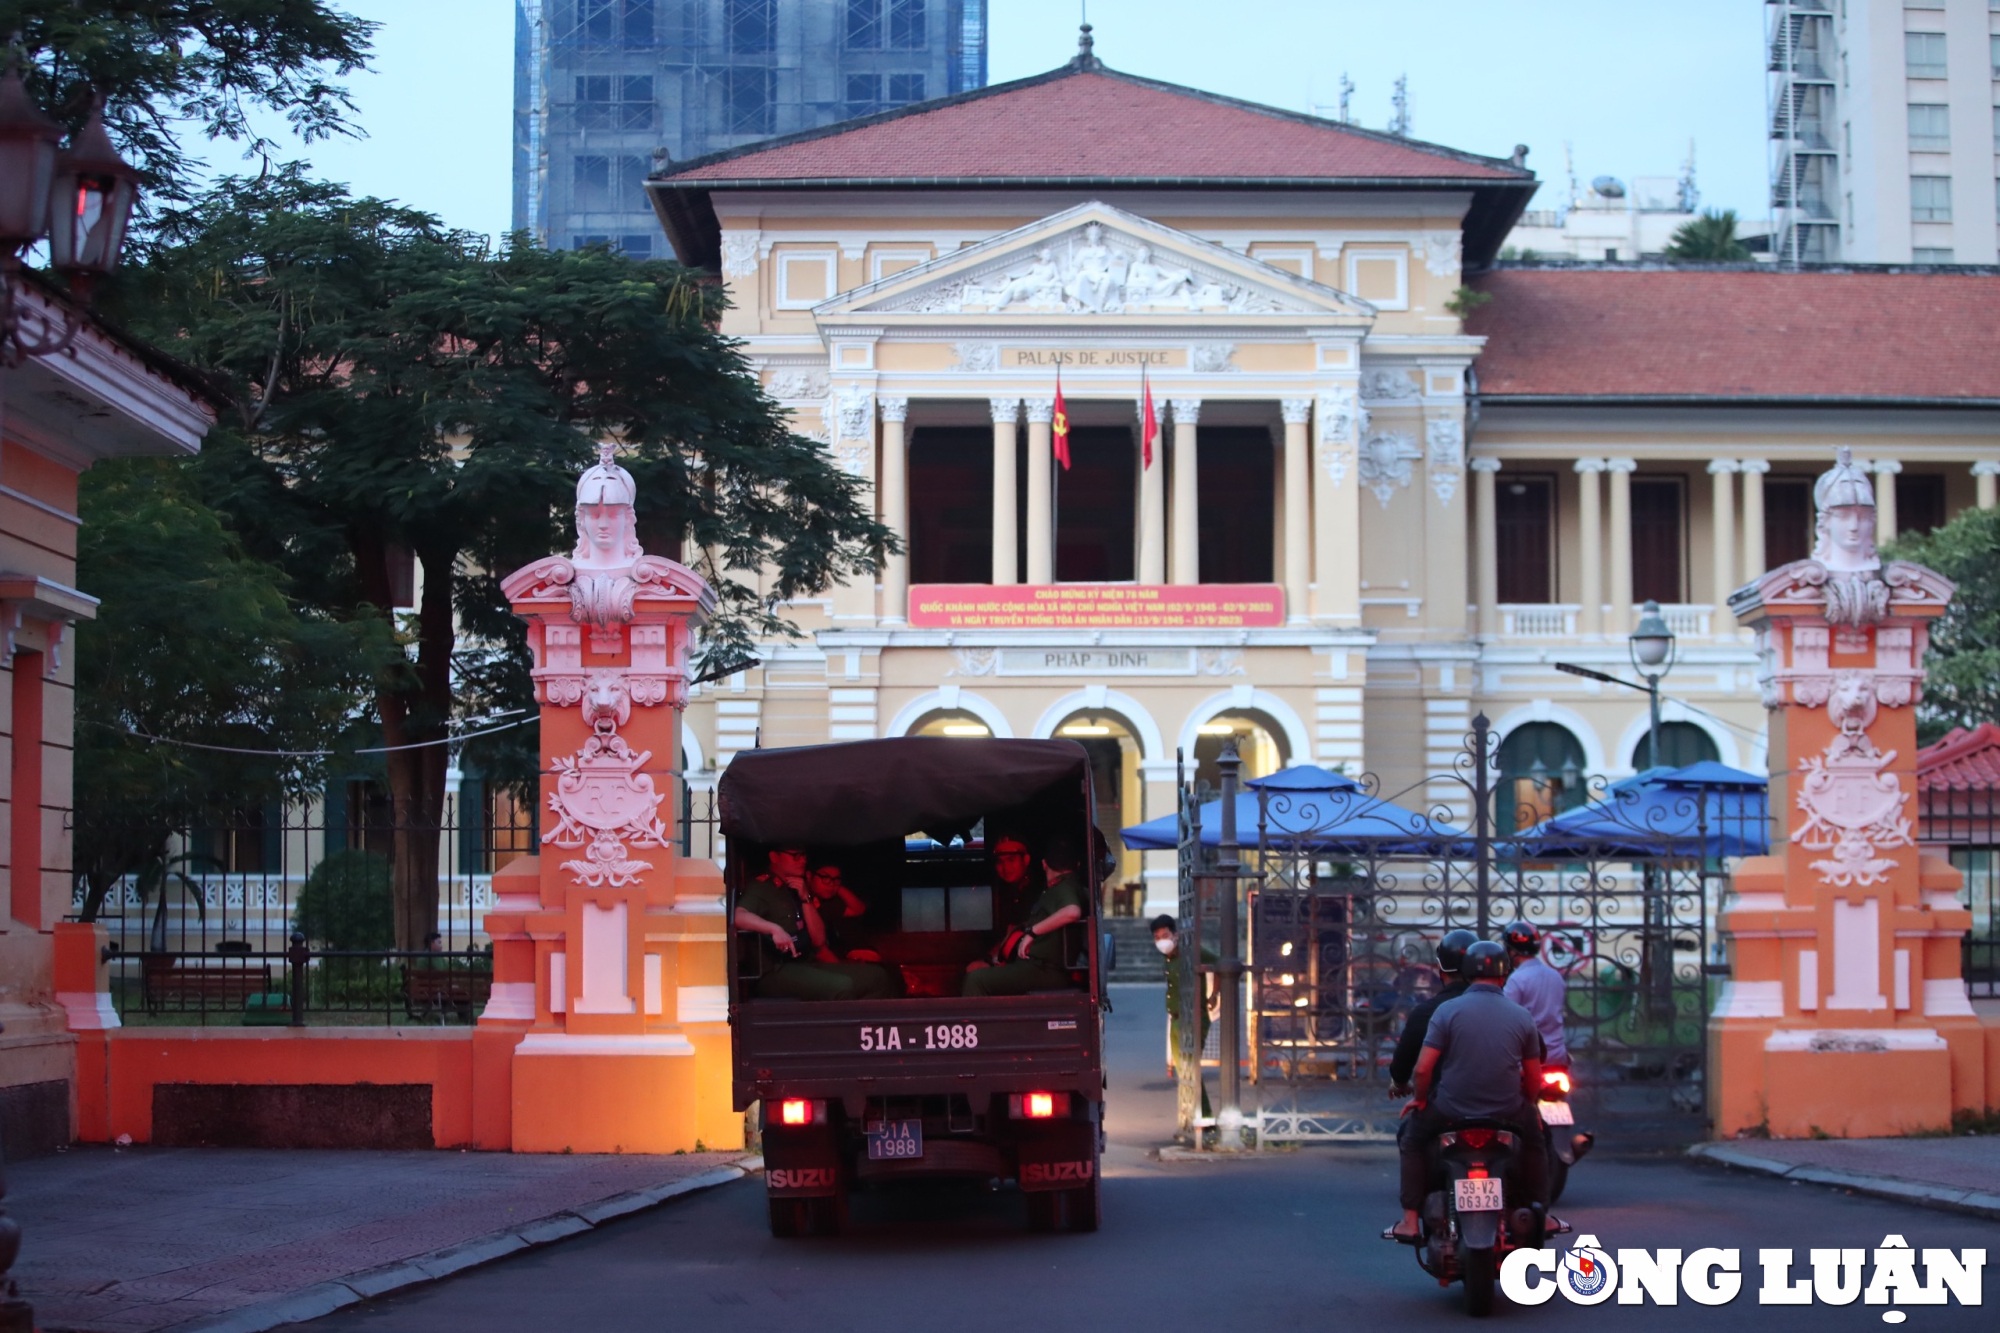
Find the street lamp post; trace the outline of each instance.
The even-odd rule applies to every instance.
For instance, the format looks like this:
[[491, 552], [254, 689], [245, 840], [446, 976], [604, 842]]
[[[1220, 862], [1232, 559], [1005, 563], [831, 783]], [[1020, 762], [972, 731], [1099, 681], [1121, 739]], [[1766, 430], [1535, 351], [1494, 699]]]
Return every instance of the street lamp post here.
[[1645, 679], [1649, 700], [1649, 768], [1661, 766], [1660, 745], [1661, 716], [1659, 686], [1661, 679], [1670, 672], [1677, 660], [1677, 638], [1665, 621], [1657, 602], [1649, 599], [1643, 606], [1640, 621], [1628, 640], [1628, 652], [1634, 669]]
[[83, 322], [71, 317], [60, 331], [48, 326], [32, 337], [24, 331], [20, 297], [23, 252], [46, 238], [52, 268], [64, 276], [74, 297], [87, 302], [94, 283], [117, 267], [137, 189], [138, 174], [119, 157], [104, 127], [101, 99], [95, 99], [88, 118], [63, 149], [61, 127], [37, 108], [19, 72], [18, 59], [11, 54], [4, 75], [0, 75], [0, 365], [17, 366], [28, 358], [69, 352]]

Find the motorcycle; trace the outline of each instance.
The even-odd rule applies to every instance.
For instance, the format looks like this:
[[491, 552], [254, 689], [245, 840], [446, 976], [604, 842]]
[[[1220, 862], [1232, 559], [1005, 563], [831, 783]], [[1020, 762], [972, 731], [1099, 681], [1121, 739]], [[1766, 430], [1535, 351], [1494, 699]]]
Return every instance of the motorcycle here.
[[1577, 1130], [1574, 1123], [1574, 1110], [1570, 1100], [1573, 1084], [1572, 1074], [1567, 1067], [1544, 1068], [1542, 1089], [1538, 1102], [1541, 1120], [1547, 1143], [1548, 1194], [1551, 1205], [1562, 1197], [1570, 1168], [1588, 1154], [1594, 1144], [1594, 1134]]
[[1500, 1266], [1507, 1253], [1518, 1247], [1538, 1248], [1543, 1244], [1546, 1220], [1541, 1204], [1507, 1208], [1506, 1183], [1516, 1155], [1517, 1141], [1513, 1129], [1470, 1121], [1441, 1132], [1432, 1147], [1433, 1182], [1441, 1187], [1428, 1193], [1421, 1215], [1422, 1229], [1416, 1251], [1419, 1265], [1445, 1287], [1458, 1280], [1464, 1282], [1468, 1314], [1481, 1318], [1491, 1311]]

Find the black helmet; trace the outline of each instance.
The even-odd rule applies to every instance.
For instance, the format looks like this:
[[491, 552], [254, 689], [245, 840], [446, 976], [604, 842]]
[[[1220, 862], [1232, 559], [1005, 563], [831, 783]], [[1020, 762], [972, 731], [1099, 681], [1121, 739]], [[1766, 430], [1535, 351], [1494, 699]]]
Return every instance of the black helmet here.
[[1534, 926], [1524, 920], [1517, 920], [1505, 928], [1502, 938], [1509, 952], [1522, 955], [1530, 955], [1540, 951], [1540, 934]]
[[1466, 948], [1460, 974], [1467, 979], [1497, 979], [1505, 977], [1508, 971], [1506, 952], [1502, 945], [1494, 941], [1480, 940]]
[[1473, 931], [1461, 928], [1450, 931], [1441, 939], [1436, 948], [1436, 965], [1441, 972], [1455, 975], [1460, 972], [1466, 949], [1479, 939]]

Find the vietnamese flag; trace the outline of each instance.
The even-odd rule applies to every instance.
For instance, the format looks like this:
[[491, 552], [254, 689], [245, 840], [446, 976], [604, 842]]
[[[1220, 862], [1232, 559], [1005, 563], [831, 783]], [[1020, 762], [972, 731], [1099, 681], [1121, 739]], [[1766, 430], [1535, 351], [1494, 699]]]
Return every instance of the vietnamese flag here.
[[1143, 399], [1142, 422], [1142, 471], [1151, 467], [1153, 459], [1153, 441], [1158, 432], [1158, 425], [1146, 370], [1142, 363], [1142, 383]]
[[1052, 419], [1053, 452], [1055, 458], [1064, 470], [1069, 470], [1071, 465], [1069, 446], [1069, 425], [1060, 380], [1060, 365], [1058, 365]]

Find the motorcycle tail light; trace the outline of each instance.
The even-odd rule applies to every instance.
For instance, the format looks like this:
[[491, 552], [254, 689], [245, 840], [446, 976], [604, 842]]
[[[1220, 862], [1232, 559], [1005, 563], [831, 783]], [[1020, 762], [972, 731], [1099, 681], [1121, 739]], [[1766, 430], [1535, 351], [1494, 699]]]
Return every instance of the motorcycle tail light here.
[[1490, 1145], [1493, 1139], [1494, 1131], [1484, 1128], [1470, 1128], [1460, 1131], [1460, 1137], [1465, 1144], [1476, 1149], [1483, 1149]]
[[1475, 1165], [1468, 1169], [1467, 1179], [1484, 1179], [1489, 1178], [1489, 1174], [1486, 1168], [1482, 1165]]
[[1567, 1095], [1571, 1090], [1571, 1082], [1567, 1072], [1560, 1070], [1550, 1070], [1544, 1072], [1543, 1079], [1545, 1087], [1553, 1088]]

